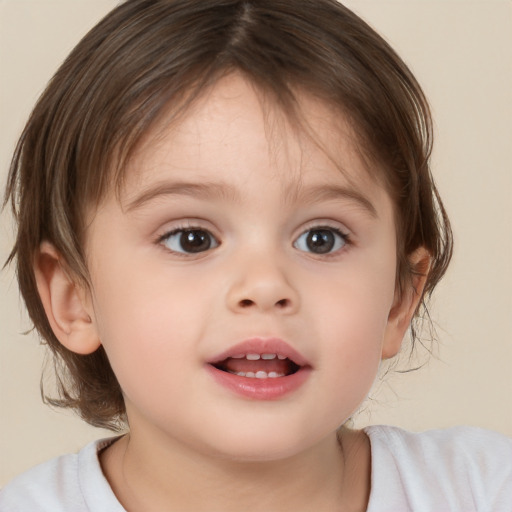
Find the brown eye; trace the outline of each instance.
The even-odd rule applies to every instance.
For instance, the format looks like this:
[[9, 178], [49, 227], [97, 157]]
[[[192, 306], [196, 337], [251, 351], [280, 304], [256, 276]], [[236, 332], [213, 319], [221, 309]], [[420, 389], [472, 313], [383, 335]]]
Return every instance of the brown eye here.
[[191, 254], [203, 252], [218, 246], [217, 242], [211, 233], [205, 230], [199, 229], [179, 229], [181, 230], [176, 230], [164, 236], [161, 241], [167, 248], [174, 252]]
[[338, 250], [342, 248], [346, 245], [348, 237], [339, 231], [333, 228], [318, 227], [307, 231], [300, 236], [294, 244], [294, 247], [300, 250], [316, 254], [327, 254]]

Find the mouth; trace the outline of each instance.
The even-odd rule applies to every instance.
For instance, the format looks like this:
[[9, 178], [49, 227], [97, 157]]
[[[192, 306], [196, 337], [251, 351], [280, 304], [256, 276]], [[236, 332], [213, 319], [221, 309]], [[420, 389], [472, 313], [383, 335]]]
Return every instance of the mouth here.
[[301, 369], [300, 365], [284, 355], [273, 353], [249, 353], [247, 354], [239, 354], [228, 357], [222, 361], [213, 365], [216, 369], [242, 377], [261, 379], [272, 379], [284, 377], [294, 374]]
[[240, 395], [250, 399], [267, 400], [277, 399], [299, 388], [307, 379], [312, 368], [305, 358], [288, 344], [279, 339], [261, 339], [257, 338], [245, 341], [220, 354], [207, 363], [207, 367], [217, 382]]

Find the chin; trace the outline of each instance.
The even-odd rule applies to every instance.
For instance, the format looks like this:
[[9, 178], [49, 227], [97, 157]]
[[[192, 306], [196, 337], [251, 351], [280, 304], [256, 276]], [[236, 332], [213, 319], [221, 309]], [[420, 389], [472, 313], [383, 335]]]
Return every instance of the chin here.
[[320, 441], [312, 436], [300, 435], [289, 430], [279, 431], [275, 428], [269, 428], [266, 432], [262, 429], [246, 429], [242, 432], [227, 432], [215, 439], [215, 445], [210, 447], [212, 455], [218, 458], [239, 462], [275, 462], [291, 458], [307, 450]]

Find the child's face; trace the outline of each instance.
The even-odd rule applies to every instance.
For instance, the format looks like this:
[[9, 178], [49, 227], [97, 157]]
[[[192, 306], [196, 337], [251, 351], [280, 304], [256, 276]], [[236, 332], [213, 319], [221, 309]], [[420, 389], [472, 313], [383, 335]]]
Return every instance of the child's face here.
[[[256, 92], [239, 75], [232, 75], [220, 81], [177, 125], [166, 129], [163, 137], [141, 149], [130, 165], [120, 201], [112, 191], [95, 214], [86, 236], [92, 291], [87, 306], [95, 330], [108, 355], [125, 396], [132, 435], [152, 435], [195, 451], [243, 459], [272, 459], [292, 455], [332, 439], [336, 430], [356, 409], [370, 390], [383, 355], [392, 355], [399, 345], [404, 330], [397, 326], [395, 296], [396, 239], [392, 203], [386, 191], [368, 175], [335, 111], [304, 96], [302, 110], [332, 159], [309, 139], [292, 131], [281, 113], [271, 107], [265, 116]], [[209, 364], [241, 353], [274, 353], [291, 356], [303, 366], [293, 377], [252, 378], [230, 374]], [[288, 363], [278, 359], [261, 361], [227, 360], [224, 370], [291, 371]], [[250, 339], [252, 346], [232, 348]], [[186, 236], [178, 230], [192, 230]]]

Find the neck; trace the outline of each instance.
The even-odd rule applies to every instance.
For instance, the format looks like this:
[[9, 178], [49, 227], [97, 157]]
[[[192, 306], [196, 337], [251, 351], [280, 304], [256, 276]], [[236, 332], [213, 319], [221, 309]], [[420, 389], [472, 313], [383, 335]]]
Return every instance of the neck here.
[[363, 433], [344, 431], [338, 441], [336, 433], [302, 453], [281, 460], [251, 462], [237, 461], [201, 454], [170, 442], [162, 443], [153, 435], [145, 438], [133, 432], [122, 438], [103, 453], [101, 459], [104, 472], [120, 502], [128, 512], [205, 511], [238, 511], [242, 508], [256, 512], [272, 510], [301, 512], [299, 511], [366, 510], [369, 493], [369, 442]]

